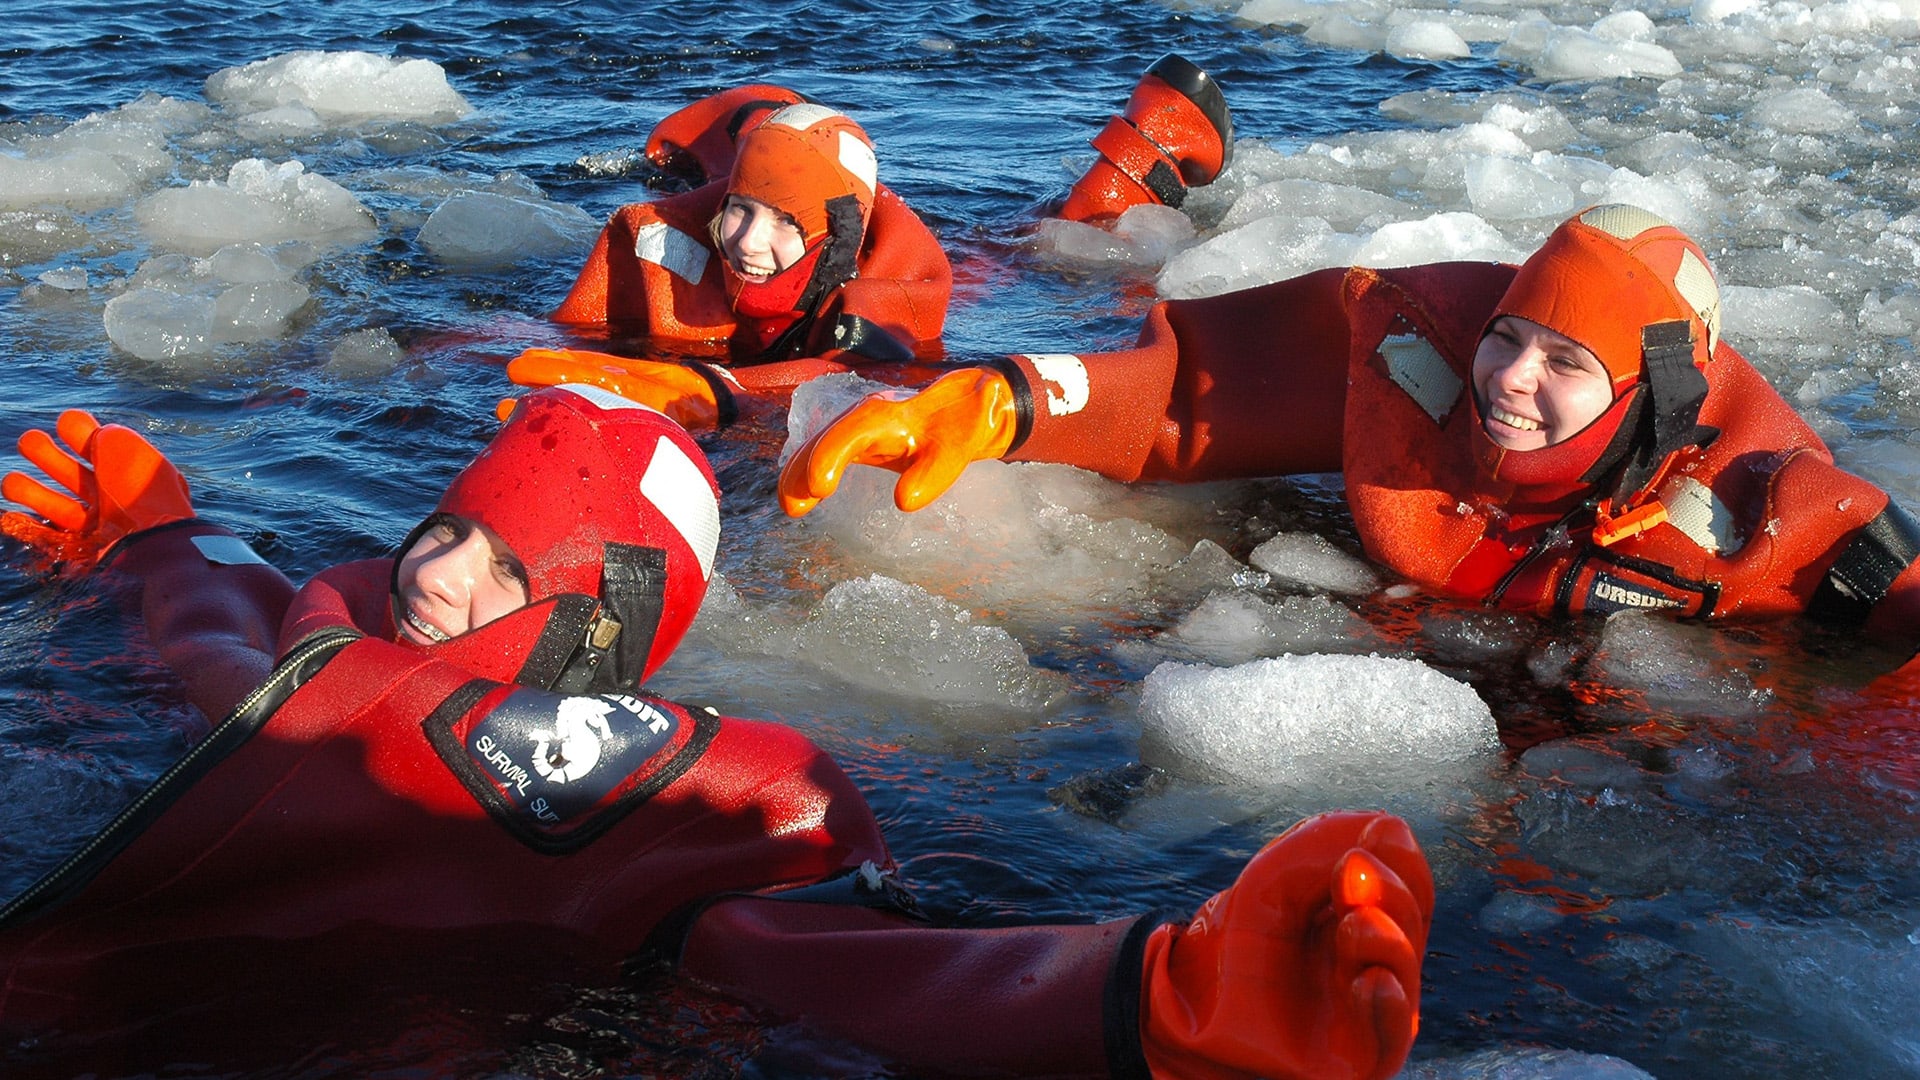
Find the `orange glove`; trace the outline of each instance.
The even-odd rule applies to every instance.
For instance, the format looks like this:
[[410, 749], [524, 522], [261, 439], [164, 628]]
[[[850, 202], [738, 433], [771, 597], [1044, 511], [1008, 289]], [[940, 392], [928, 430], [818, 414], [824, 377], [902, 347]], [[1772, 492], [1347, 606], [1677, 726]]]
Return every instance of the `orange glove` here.
[[[655, 409], [689, 429], [716, 426], [723, 410], [713, 384], [692, 366], [621, 357], [592, 351], [536, 348], [526, 350], [507, 365], [507, 374], [514, 383], [532, 388], [570, 383], [594, 385]], [[498, 412], [502, 419], [511, 411], [511, 401], [503, 401]]]
[[1186, 926], [1160, 926], [1147, 940], [1144, 964], [1142, 1046], [1154, 1077], [1186, 1080], [1343, 1078], [1384, 1080], [1401, 1068], [1417, 1031], [1420, 970], [1435, 895], [1425, 858], [1404, 822], [1381, 812], [1341, 812], [1309, 818], [1265, 846], [1249, 863], [1233, 886], [1210, 899]]
[[0, 495], [41, 515], [46, 521], [12, 510], [0, 516], [0, 531], [43, 551], [57, 560], [98, 562], [117, 541], [133, 533], [195, 516], [187, 483], [172, 463], [137, 432], [120, 425], [101, 426], [87, 411], [67, 410], [58, 417], [56, 432], [73, 454], [63, 451], [44, 430], [30, 429], [18, 438], [19, 452], [71, 494], [63, 494], [20, 472], [8, 472], [0, 482]]
[[902, 474], [895, 488], [895, 504], [908, 513], [928, 505], [948, 489], [972, 461], [997, 458], [1009, 451], [1016, 431], [1017, 415], [1012, 388], [1003, 374], [980, 367], [950, 372], [917, 393], [890, 391], [868, 396], [814, 435], [795, 453], [782, 471], [779, 486], [780, 503], [787, 514], [799, 518], [835, 491], [848, 464], [872, 465]]

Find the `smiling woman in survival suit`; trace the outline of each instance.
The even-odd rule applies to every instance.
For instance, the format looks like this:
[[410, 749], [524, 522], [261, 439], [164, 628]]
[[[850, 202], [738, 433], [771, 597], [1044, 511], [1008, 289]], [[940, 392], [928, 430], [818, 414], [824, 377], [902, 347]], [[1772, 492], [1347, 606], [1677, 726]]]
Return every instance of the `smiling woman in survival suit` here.
[[1678, 229], [1634, 206], [1595, 206], [1562, 224], [1522, 266], [1457, 262], [1393, 269], [1337, 268], [1209, 299], [1163, 301], [1153, 310], [1134, 350], [1101, 355], [1027, 354], [947, 374], [913, 398], [868, 397], [793, 455], [780, 481], [783, 507], [796, 517], [832, 493], [850, 463], [897, 470], [896, 504], [910, 511], [933, 501], [973, 459], [1067, 462], [1122, 480], [1194, 480], [1339, 471], [1367, 554], [1403, 577], [1446, 595], [1543, 613], [1660, 608], [1688, 617], [1745, 618], [1809, 612], [1903, 640], [1920, 639], [1920, 526], [1879, 487], [1837, 468], [1823, 442], [1721, 335], [1719, 288], [1702, 249]]

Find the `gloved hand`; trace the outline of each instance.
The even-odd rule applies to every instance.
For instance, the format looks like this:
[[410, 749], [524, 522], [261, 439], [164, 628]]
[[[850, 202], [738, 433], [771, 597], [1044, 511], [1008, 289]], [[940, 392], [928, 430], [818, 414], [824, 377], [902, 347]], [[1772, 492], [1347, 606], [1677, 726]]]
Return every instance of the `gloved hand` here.
[[1142, 1046], [1154, 1077], [1186, 1080], [1263, 1077], [1273, 1080], [1387, 1078], [1401, 1067], [1417, 1032], [1420, 971], [1435, 894], [1425, 859], [1406, 824], [1382, 812], [1341, 812], [1311, 817], [1269, 843], [1248, 864], [1234, 885], [1206, 902], [1187, 925], [1160, 926], [1147, 940], [1144, 964]]
[[[597, 386], [656, 409], [690, 430], [718, 424], [722, 409], [710, 382], [698, 372], [685, 365], [621, 357], [593, 351], [537, 348], [524, 351], [507, 365], [507, 375], [516, 384], [533, 387], [575, 383]], [[509, 402], [503, 400], [499, 412], [503, 420], [512, 409]]]
[[868, 396], [810, 438], [792, 457], [782, 471], [778, 490], [782, 507], [789, 516], [801, 517], [835, 491], [849, 464], [871, 465], [901, 473], [894, 492], [896, 506], [909, 513], [928, 505], [951, 486], [970, 462], [1001, 457], [1010, 449], [1018, 420], [1012, 389], [1004, 375], [985, 368], [968, 368], [948, 373], [917, 393], [891, 391]]
[[88, 412], [68, 409], [59, 416], [55, 431], [72, 453], [64, 452], [44, 430], [30, 429], [18, 439], [19, 452], [67, 491], [62, 493], [20, 472], [8, 472], [0, 482], [0, 495], [41, 515], [45, 522], [15, 510], [0, 515], [0, 531], [31, 545], [58, 560], [96, 562], [120, 539], [139, 531], [194, 517], [188, 485], [174, 465], [137, 432], [120, 425], [103, 426]]

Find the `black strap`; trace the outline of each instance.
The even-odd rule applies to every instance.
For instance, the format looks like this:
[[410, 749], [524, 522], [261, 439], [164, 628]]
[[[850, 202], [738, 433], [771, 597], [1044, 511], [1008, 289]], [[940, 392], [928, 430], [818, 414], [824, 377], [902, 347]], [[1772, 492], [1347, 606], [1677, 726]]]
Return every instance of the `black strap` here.
[[594, 692], [629, 692], [640, 685], [663, 611], [666, 585], [666, 552], [660, 548], [609, 542], [604, 545], [602, 595], [606, 607], [622, 628], [614, 647], [614, 664], [601, 666], [587, 687]]
[[959, 366], [972, 366], [985, 367], [995, 371], [1005, 378], [1013, 392], [1016, 417], [1015, 433], [1003, 458], [1012, 455], [1025, 443], [1031, 434], [1035, 419], [1033, 396], [1026, 374], [1010, 356], [996, 356], [985, 360]]
[[1111, 1076], [1117, 1080], [1151, 1080], [1152, 1075], [1141, 1042], [1144, 952], [1148, 937], [1163, 925], [1186, 922], [1188, 917], [1172, 910], [1164, 910], [1141, 917], [1127, 931], [1110, 968], [1103, 1000], [1103, 1035]]
[[10, 925], [34, 912], [55, 905], [80, 891], [203, 777], [262, 728], [286, 700], [346, 647], [364, 636], [349, 627], [328, 627], [309, 635], [294, 646], [261, 684], [202, 740], [157, 779], [84, 846], [0, 909], [0, 926]]
[[1892, 584], [1920, 555], [1920, 524], [1902, 507], [1890, 500], [1885, 509], [1857, 532], [1824, 577], [1809, 604], [1809, 613], [1822, 620], [1855, 625], [1865, 621], [1874, 606], [1887, 596]]
[[737, 421], [739, 413], [737, 401], [732, 386], [712, 365], [698, 361], [687, 361], [684, 366], [701, 376], [708, 386], [716, 402], [717, 410], [716, 427], [726, 427]]
[[1178, 173], [1163, 160], [1156, 160], [1141, 179], [1143, 184], [1162, 205], [1177, 209], [1185, 203], [1188, 189]]
[[904, 363], [916, 359], [913, 350], [878, 324], [856, 315], [843, 313], [836, 319], [833, 329], [833, 346], [872, 361], [888, 363]]
[[1689, 445], [1704, 444], [1719, 434], [1716, 429], [1698, 426], [1697, 420], [1709, 388], [1704, 374], [1693, 360], [1692, 324], [1684, 319], [1646, 325], [1642, 330], [1643, 363], [1650, 405], [1644, 411], [1636, 432], [1635, 453], [1629, 456], [1615, 491], [1616, 500], [1631, 496], [1649, 483], [1661, 464], [1673, 453]]

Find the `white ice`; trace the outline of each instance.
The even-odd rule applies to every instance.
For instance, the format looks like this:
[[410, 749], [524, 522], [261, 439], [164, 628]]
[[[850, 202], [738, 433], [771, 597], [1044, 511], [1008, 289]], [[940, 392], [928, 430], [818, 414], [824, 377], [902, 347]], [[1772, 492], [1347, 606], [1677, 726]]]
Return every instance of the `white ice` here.
[[205, 90], [208, 99], [240, 114], [263, 114], [296, 105], [327, 121], [398, 120], [441, 122], [462, 118], [472, 111], [465, 99], [450, 87], [441, 66], [422, 59], [400, 59], [363, 52], [300, 51], [221, 70], [206, 79]]
[[418, 233], [419, 242], [442, 261], [468, 268], [493, 268], [510, 265], [531, 257], [568, 255], [591, 248], [601, 223], [578, 207], [544, 200], [510, 196], [487, 191], [469, 191], [450, 198], [431, 214]]
[[108, 338], [119, 348], [148, 361], [177, 361], [214, 354], [222, 346], [252, 343], [283, 336], [310, 298], [310, 290], [296, 278], [314, 256], [311, 249], [297, 242], [270, 249], [251, 243], [228, 244], [204, 259], [175, 254], [146, 259], [120, 293], [106, 302], [103, 317]]
[[194, 181], [184, 188], [168, 188], [140, 200], [135, 214], [148, 238], [159, 248], [204, 255], [224, 245], [247, 242], [267, 244], [295, 239], [346, 247], [373, 237], [375, 224], [373, 214], [356, 196], [330, 179], [307, 171], [300, 161], [271, 162], [252, 157], [232, 164], [225, 180]]
[[1231, 668], [1164, 663], [1144, 680], [1139, 713], [1149, 745], [1165, 750], [1190, 768], [1261, 786], [1362, 784], [1382, 788], [1415, 777], [1430, 777], [1447, 765], [1492, 755], [1499, 745], [1490, 709], [1471, 688], [1418, 661], [1374, 656], [1300, 655], [1257, 660]]

